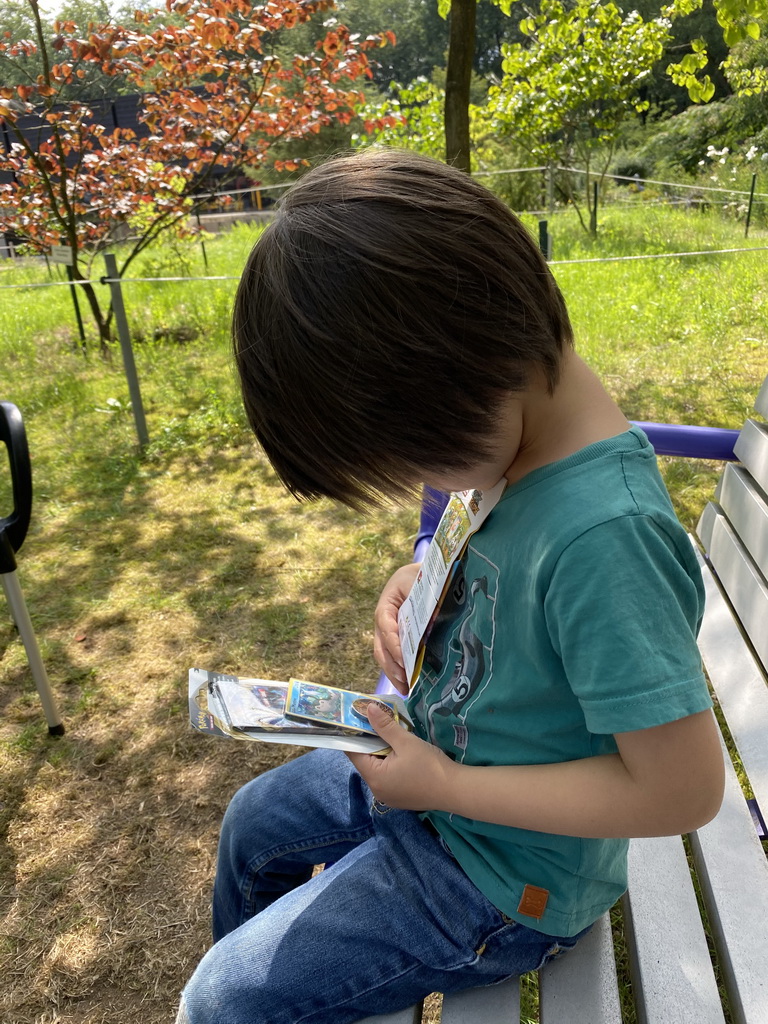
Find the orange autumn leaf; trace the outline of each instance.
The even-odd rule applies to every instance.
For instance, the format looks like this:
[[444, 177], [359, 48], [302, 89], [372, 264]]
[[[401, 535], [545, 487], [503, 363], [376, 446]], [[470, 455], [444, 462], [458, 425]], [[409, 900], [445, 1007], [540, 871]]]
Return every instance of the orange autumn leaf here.
[[337, 32], [329, 32], [323, 41], [322, 48], [327, 57], [333, 58], [337, 55], [341, 45], [341, 41]]

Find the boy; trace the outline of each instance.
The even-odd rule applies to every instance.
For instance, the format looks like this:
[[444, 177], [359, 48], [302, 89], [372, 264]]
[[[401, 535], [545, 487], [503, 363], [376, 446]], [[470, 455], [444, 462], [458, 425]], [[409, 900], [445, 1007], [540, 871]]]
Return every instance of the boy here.
[[[235, 348], [248, 418], [277, 473], [299, 499], [327, 495], [359, 509], [383, 496], [403, 497], [423, 482], [441, 490], [488, 489], [506, 477], [505, 492], [464, 555], [430, 636], [422, 671], [408, 700], [417, 729], [409, 735], [373, 708], [369, 719], [393, 749], [385, 759], [316, 750], [252, 781], [234, 797], [223, 823], [214, 898], [214, 945], [186, 988], [178, 1021], [199, 1024], [342, 1024], [407, 1006], [430, 993], [487, 984], [533, 969], [570, 948], [625, 890], [627, 837], [688, 832], [714, 817], [723, 793], [723, 761], [695, 639], [702, 612], [702, 585], [690, 544], [672, 511], [646, 437], [629, 423], [573, 349], [568, 313], [549, 269], [522, 225], [494, 196], [462, 172], [411, 154], [386, 151], [339, 158], [307, 174], [288, 194], [277, 217], [254, 248], [240, 285], [234, 315]], [[400, 569], [385, 587], [376, 611], [375, 656], [400, 691], [406, 694], [396, 615], [419, 568]], [[315, 863], [334, 865], [312, 878]]]

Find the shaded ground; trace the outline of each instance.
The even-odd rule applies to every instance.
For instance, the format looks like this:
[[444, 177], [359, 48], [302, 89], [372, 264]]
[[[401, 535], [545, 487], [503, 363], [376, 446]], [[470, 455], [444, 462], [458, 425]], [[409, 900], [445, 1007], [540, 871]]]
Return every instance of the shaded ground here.
[[148, 464], [138, 461], [103, 496], [49, 512], [20, 554], [20, 578], [68, 730], [64, 738], [49, 740], [22, 646], [11, 623], [0, 620], [0, 936], [0, 1019], [6, 1024], [139, 1024], [172, 1021], [179, 990], [208, 944], [208, 901], [219, 823], [228, 799], [242, 782], [297, 753], [294, 748], [217, 741], [194, 734], [186, 719], [186, 674], [192, 664], [284, 679], [290, 673], [329, 682], [366, 687], [376, 685], [369, 626], [377, 592], [386, 574], [408, 555], [415, 515], [404, 513], [365, 520], [324, 504], [305, 511], [285, 496], [250, 447], [194, 456], [180, 453]]

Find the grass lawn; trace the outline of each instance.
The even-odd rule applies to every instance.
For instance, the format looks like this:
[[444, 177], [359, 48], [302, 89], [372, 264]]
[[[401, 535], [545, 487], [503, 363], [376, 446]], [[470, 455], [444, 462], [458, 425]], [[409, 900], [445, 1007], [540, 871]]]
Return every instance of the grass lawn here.
[[[47, 280], [45, 266], [0, 265], [0, 399], [14, 401], [24, 413], [33, 463], [35, 502], [31, 531], [19, 556], [19, 576], [67, 729], [64, 738], [49, 740], [22, 646], [8, 617], [0, 615], [0, 1020], [15, 1024], [158, 1024], [172, 1020], [179, 990], [208, 944], [208, 900], [219, 821], [228, 800], [240, 783], [296, 753], [289, 748], [220, 742], [194, 734], [186, 721], [186, 673], [193, 665], [278, 678], [291, 674], [365, 690], [377, 675], [370, 652], [372, 611], [382, 582], [408, 555], [417, 523], [416, 509], [392, 510], [366, 518], [324, 503], [301, 507], [284, 493], [245, 429], [229, 354], [227, 322], [235, 281], [124, 285], [151, 442], [139, 455], [119, 352], [110, 361], [80, 352], [68, 288], [5, 290], [1, 286]], [[554, 267], [574, 319], [578, 348], [632, 418], [740, 426], [768, 369], [768, 281], [765, 252], [748, 254]], [[741, 246], [743, 229], [708, 215], [656, 209], [629, 213], [607, 209], [599, 239], [588, 240], [566, 214], [554, 221], [555, 259]], [[665, 459], [664, 471], [681, 518], [691, 528], [714, 485], [718, 467]], [[255, 234], [253, 227], [241, 227], [206, 244], [211, 274], [238, 275]], [[131, 276], [177, 273], [175, 253], [163, 248], [132, 268]], [[187, 266], [192, 274], [205, 274], [200, 248], [193, 246]], [[10, 510], [9, 480], [0, 477], [0, 516]], [[768, 244], [756, 231], [748, 244]]]

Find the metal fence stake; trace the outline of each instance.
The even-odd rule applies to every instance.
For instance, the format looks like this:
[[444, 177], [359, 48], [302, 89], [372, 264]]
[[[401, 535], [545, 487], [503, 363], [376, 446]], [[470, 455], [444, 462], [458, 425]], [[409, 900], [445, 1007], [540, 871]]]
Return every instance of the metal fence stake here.
[[538, 224], [539, 232], [539, 248], [547, 261], [551, 260], [552, 256], [552, 236], [548, 230], [548, 220], [539, 220]]
[[747, 239], [751, 220], [757, 175], [756, 173], [753, 173], [752, 177], [749, 202], [748, 205], [745, 228], [745, 237]]
[[129, 390], [137, 434], [140, 446], [148, 445], [149, 439], [130, 336], [116, 260], [114, 254], [105, 253], [106, 276], [111, 290], [112, 302]]

